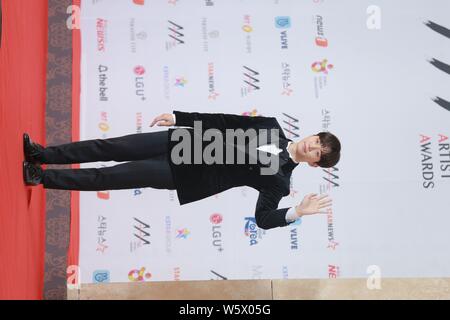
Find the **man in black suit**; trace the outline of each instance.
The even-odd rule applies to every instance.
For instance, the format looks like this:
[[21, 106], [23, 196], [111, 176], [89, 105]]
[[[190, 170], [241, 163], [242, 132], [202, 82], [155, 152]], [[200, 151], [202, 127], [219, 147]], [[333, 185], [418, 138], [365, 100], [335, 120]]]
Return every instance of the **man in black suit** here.
[[[295, 142], [285, 136], [275, 117], [253, 117], [225, 114], [174, 111], [173, 114], [163, 114], [155, 118], [150, 126], [175, 126], [184, 128], [171, 128], [166, 131], [162, 131], [129, 135], [107, 139], [86, 140], [55, 146], [44, 147], [31, 141], [28, 135], [24, 134], [24, 180], [27, 185], [36, 185], [43, 184], [44, 188], [87, 191], [141, 188], [150, 187], [160, 189], [176, 190], [181, 205], [196, 201], [238, 186], [249, 186], [259, 191], [255, 214], [256, 223], [260, 228], [267, 229], [286, 226], [304, 215], [326, 213], [325, 209], [332, 204], [327, 195], [308, 194], [296, 207], [278, 209], [278, 205], [282, 197], [289, 195], [292, 170], [302, 161], [313, 167], [332, 167], [339, 161], [341, 145], [338, 139], [330, 133], [322, 132]], [[39, 164], [66, 164], [111, 160], [119, 162], [130, 161], [125, 163], [110, 167], [86, 169], [42, 169]]]

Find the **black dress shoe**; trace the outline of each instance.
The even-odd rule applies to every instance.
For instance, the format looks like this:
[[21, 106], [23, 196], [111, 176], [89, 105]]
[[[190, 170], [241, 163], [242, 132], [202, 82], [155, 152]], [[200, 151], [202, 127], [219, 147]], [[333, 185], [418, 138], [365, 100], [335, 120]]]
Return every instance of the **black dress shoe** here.
[[27, 162], [28, 161], [23, 161], [23, 178], [26, 185], [32, 185], [34, 186], [39, 184], [42, 183], [42, 179], [44, 171], [43, 170], [40, 166], [41, 165], [37, 165]]
[[45, 148], [41, 145], [32, 141], [27, 133], [23, 133], [23, 149], [25, 160], [30, 163], [36, 164], [40, 164], [43, 163], [42, 160], [41, 155], [44, 149]]

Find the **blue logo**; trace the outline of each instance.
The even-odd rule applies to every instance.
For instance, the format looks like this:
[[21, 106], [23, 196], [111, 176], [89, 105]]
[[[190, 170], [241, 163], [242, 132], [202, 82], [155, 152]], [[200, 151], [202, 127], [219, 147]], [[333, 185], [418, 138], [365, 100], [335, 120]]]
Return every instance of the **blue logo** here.
[[250, 246], [257, 245], [258, 243], [258, 239], [261, 239], [264, 234], [265, 234], [265, 230], [259, 229], [256, 223], [256, 219], [253, 217], [245, 217], [245, 221], [246, 221], [244, 229], [244, 233], [246, 237], [248, 237], [250, 242]]
[[301, 225], [302, 221], [301, 217], [300, 219], [299, 217], [295, 222], [291, 223], [290, 226], [295, 226], [293, 225], [297, 226]]
[[97, 270], [93, 272], [93, 283], [109, 283], [110, 281], [110, 274], [108, 270]]
[[289, 16], [279, 16], [275, 18], [275, 25], [277, 28], [281, 28], [285, 29], [286, 28], [290, 28], [291, 26], [291, 21]]

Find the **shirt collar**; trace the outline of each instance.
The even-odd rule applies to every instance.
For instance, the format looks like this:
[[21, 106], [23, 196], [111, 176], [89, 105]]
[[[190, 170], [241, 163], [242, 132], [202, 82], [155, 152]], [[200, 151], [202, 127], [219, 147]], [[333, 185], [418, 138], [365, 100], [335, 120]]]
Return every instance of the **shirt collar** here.
[[294, 157], [293, 157], [289, 151], [289, 147], [291, 143], [293, 143], [292, 141], [288, 141], [288, 143], [286, 149], [289, 155], [289, 156], [294, 163], [298, 164], [300, 162], [295, 161]]

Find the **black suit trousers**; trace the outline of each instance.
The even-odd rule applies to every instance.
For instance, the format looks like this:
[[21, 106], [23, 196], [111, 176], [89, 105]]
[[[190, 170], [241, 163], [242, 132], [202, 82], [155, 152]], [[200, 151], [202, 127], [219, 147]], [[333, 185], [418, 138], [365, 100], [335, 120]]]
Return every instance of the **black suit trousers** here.
[[98, 168], [66, 169], [45, 169], [42, 180], [43, 188], [54, 189], [92, 191], [107, 190], [142, 188], [149, 187], [159, 189], [175, 190], [173, 178], [169, 162], [168, 139], [168, 130], [156, 132], [133, 134], [106, 139], [100, 139], [86, 140], [53, 146], [47, 146], [42, 153], [39, 160], [45, 164], [69, 164], [102, 161], [126, 162], [117, 165]]

